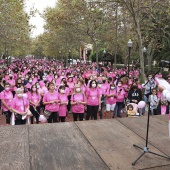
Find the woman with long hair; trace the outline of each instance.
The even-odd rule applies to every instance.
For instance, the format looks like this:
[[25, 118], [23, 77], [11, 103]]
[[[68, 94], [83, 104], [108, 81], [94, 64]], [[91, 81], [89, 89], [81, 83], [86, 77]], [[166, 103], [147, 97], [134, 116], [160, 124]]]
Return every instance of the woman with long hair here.
[[128, 101], [129, 99], [130, 103], [133, 103], [138, 104], [142, 99], [142, 93], [141, 89], [138, 88], [138, 84], [135, 82], [134, 81], [128, 93]]
[[33, 115], [31, 118], [31, 124], [33, 124], [34, 117], [35, 119], [36, 117], [36, 121], [37, 125], [39, 122], [40, 106], [41, 96], [38, 92], [36, 85], [33, 85], [31, 88], [30, 93], [29, 91], [28, 96], [30, 103], [30, 110]]
[[10, 124], [11, 113], [11, 109], [10, 106], [13, 99], [13, 95], [10, 89], [11, 87], [9, 83], [5, 83], [5, 89], [1, 92], [1, 96], [2, 106], [3, 112], [6, 117], [6, 124]]
[[85, 93], [86, 89], [86, 84], [85, 84], [83, 79], [82, 78], [78, 78], [80, 79], [77, 79], [76, 84], [79, 84], [82, 92]]

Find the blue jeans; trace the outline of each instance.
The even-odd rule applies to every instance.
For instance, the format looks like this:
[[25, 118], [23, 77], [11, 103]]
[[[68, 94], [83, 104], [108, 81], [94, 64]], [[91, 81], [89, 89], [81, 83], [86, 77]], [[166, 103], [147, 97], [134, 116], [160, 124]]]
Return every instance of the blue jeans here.
[[113, 115], [116, 115], [116, 110], [117, 112], [117, 117], [121, 117], [121, 111], [123, 106], [123, 102], [116, 102], [116, 105], [114, 109]]

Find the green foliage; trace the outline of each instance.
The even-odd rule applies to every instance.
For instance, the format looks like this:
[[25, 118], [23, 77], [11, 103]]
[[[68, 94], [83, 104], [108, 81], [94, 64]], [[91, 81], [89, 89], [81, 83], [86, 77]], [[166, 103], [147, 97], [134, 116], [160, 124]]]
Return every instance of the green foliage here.
[[[132, 39], [133, 45], [130, 61], [142, 59], [142, 46], [147, 47], [148, 64], [150, 69], [154, 58], [157, 62], [162, 59], [166, 60], [170, 60], [170, 29], [169, 25], [170, 21], [170, 6], [169, 1], [163, 0], [159, 1], [155, 0], [147, 0], [143, 1], [133, 0], [124, 1], [126, 0], [112, 1], [108, 0], [102, 1], [69, 0], [59, 0], [55, 7], [56, 8], [47, 8], [42, 15], [46, 22], [45, 29], [45, 33], [32, 41], [32, 53], [36, 55], [51, 56], [51, 57], [60, 56], [61, 52], [63, 58], [67, 58], [69, 53], [70, 48], [72, 52], [72, 56], [79, 57], [79, 49], [81, 42], [92, 43], [94, 48], [90, 57], [94, 61], [96, 61], [96, 52], [98, 53], [99, 61], [100, 61], [103, 55], [103, 49], [113, 56], [117, 56], [118, 64], [122, 61], [127, 64], [128, 53], [128, 49], [127, 45], [128, 39]], [[140, 63], [140, 67], [144, 65], [144, 62]], [[116, 17], [116, 10], [118, 6], [118, 12]], [[139, 33], [141, 36], [139, 39]]]
[[0, 0], [0, 26], [0, 53], [7, 53], [7, 50], [9, 55], [17, 56], [21, 55], [25, 55], [27, 54], [29, 49], [28, 47], [30, 43], [30, 34], [29, 17], [25, 12], [24, 9], [24, 0], [13, 0], [9, 1], [5, 0]]

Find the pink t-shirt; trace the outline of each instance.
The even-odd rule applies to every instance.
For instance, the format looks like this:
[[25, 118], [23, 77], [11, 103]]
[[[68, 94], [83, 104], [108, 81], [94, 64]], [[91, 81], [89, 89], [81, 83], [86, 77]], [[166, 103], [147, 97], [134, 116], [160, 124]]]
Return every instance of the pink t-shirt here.
[[[48, 102], [56, 100], [58, 100], [58, 93], [56, 90], [53, 94], [49, 92], [45, 93], [44, 97], [43, 98], [43, 102]], [[53, 103], [55, 104], [49, 104], [45, 105], [45, 110], [47, 110], [51, 112], [57, 112], [59, 110], [59, 106], [58, 103]]]
[[140, 84], [138, 84], [138, 88], [142, 90], [142, 85]]
[[70, 95], [70, 90], [67, 86], [65, 89], [65, 93], [68, 95]]
[[[130, 87], [126, 84], [123, 84], [122, 87], [126, 89], [126, 88]], [[125, 91], [125, 96], [127, 99], [128, 95], [128, 92]]]
[[38, 78], [36, 76], [33, 80], [32, 84], [34, 85], [38, 80]]
[[[110, 104], [111, 105], [116, 103], [116, 98], [112, 96], [113, 97], [107, 97], [106, 102], [106, 104]], [[106, 93], [108, 95], [112, 95], [112, 94], [116, 95], [116, 89], [113, 90], [109, 89], [108, 89]]]
[[[41, 97], [39, 93], [38, 94], [36, 93], [30, 93], [29, 91], [28, 95], [28, 99], [34, 103], [36, 104], [39, 100], [40, 102]], [[30, 103], [31, 106], [35, 106], [34, 105]]]
[[74, 91], [74, 84], [75, 83], [71, 82], [66, 83], [68, 84], [70, 92], [70, 95], [72, 95]]
[[59, 86], [61, 82], [61, 79], [59, 78], [56, 80], [55, 78], [55, 82], [57, 86]]
[[11, 85], [15, 85], [15, 80], [13, 78], [12, 80], [10, 79], [6, 81]]
[[86, 92], [87, 100], [87, 105], [91, 106], [95, 106], [99, 105], [99, 100], [100, 94], [97, 88], [92, 89], [94, 88], [88, 88]]
[[[59, 111], [58, 112], [60, 117], [65, 117], [67, 112], [67, 105], [59, 105]], [[61, 103], [64, 102], [68, 102], [68, 99], [67, 94], [63, 93], [65, 94], [60, 94], [59, 92], [58, 96], [58, 100], [59, 99]]]
[[84, 73], [85, 78], [89, 79], [89, 78], [91, 75], [91, 73], [89, 72], [85, 72], [87, 73]]
[[117, 87], [116, 91], [117, 93], [117, 97], [116, 101], [119, 102], [123, 102], [125, 97], [125, 92], [123, 87]]
[[[80, 101], [81, 102], [86, 102], [86, 98], [84, 94], [82, 93], [76, 93], [78, 94], [73, 94], [71, 97], [71, 101], [76, 102]], [[84, 113], [85, 109], [85, 106], [82, 104], [75, 104], [77, 105], [72, 105], [72, 112], [75, 113]]]
[[81, 89], [84, 94], [86, 90], [86, 86], [85, 85], [81, 85]]
[[17, 110], [19, 112], [25, 112], [29, 105], [29, 103], [28, 99], [24, 97], [22, 98], [18, 98], [17, 95], [16, 95], [13, 100], [11, 104], [11, 108]]
[[[4, 90], [3, 90], [0, 95], [1, 95], [1, 100], [5, 100], [4, 101], [10, 108], [11, 103], [13, 99], [13, 95], [11, 91], [8, 91], [8, 92]], [[2, 103], [2, 107], [3, 111], [8, 111], [8, 110]]]
[[45, 85], [44, 81], [42, 79], [39, 83], [41, 88], [43, 88]]
[[47, 87], [43, 86], [45, 87], [41, 88], [41, 93], [45, 94], [45, 93], [49, 92], [48, 91]]
[[54, 78], [54, 76], [53, 75], [49, 75], [46, 77], [47, 81], [51, 82]]
[[158, 99], [161, 99], [162, 94], [159, 90], [157, 93]]
[[104, 91], [105, 90], [101, 87], [99, 88], [98, 86], [98, 90], [100, 94], [101, 97], [103, 94], [105, 94]]
[[103, 89], [103, 94], [106, 94], [107, 89], [111, 86], [107, 83], [103, 83], [105, 84], [102, 84], [101, 88]]
[[27, 83], [26, 86], [27, 89], [31, 89], [31, 86], [34, 84]]

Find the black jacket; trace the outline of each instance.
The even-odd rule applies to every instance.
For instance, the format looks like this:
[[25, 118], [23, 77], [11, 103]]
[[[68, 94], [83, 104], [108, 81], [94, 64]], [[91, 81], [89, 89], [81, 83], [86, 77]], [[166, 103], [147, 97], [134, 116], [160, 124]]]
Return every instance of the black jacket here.
[[130, 103], [133, 103], [132, 100], [137, 100], [138, 102], [142, 100], [142, 91], [140, 89], [134, 90], [135, 89], [130, 89], [128, 93], [128, 98], [130, 101]]

